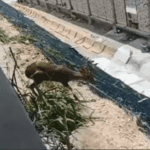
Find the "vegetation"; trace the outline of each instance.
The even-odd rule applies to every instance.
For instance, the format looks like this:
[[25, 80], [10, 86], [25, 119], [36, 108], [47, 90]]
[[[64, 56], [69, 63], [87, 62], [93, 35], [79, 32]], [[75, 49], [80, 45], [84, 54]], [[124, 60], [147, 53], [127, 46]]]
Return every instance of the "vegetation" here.
[[20, 36], [15, 36], [10, 38], [10, 41], [17, 41], [19, 43], [28, 44], [32, 44], [37, 40], [33, 39], [35, 38], [30, 35], [18, 35]]
[[5, 31], [1, 28], [0, 29], [0, 41], [5, 44], [9, 43], [14, 41], [15, 42], [26, 44], [31, 44], [35, 42], [36, 41], [35, 38], [30, 35], [22, 35], [11, 37], [10, 38], [6, 35]]
[[[83, 117], [80, 113], [80, 111], [84, 106], [80, 101], [78, 98], [74, 98], [73, 93], [69, 92], [68, 88], [58, 86], [49, 82], [48, 81], [49, 86], [44, 90], [45, 89], [40, 89], [36, 87], [39, 96], [36, 99], [36, 101], [33, 97], [26, 105], [28, 112], [34, 114], [34, 118], [36, 126], [41, 132], [40, 131], [41, 136], [49, 138], [53, 135], [59, 142], [58, 146], [66, 145], [69, 150], [72, 149], [72, 145], [70, 142], [69, 137], [75, 129], [76, 129], [81, 126], [84, 126], [88, 119]], [[56, 139], [55, 142], [56, 144]]]
[[8, 43], [9, 41], [9, 39], [5, 32], [1, 27], [0, 29], [0, 42], [4, 43]]
[[[70, 143], [70, 139], [69, 138], [73, 131], [79, 127], [81, 126], [85, 126], [87, 121], [90, 119], [91, 121], [91, 114], [89, 118], [84, 117], [80, 114], [80, 110], [84, 107], [85, 107], [80, 100], [76, 97], [74, 93], [71, 93], [69, 89], [56, 84], [54, 84], [50, 82], [49, 81], [47, 85], [40, 88], [36, 87], [38, 95], [37, 97], [33, 96], [32, 92], [30, 93], [26, 94], [26, 96], [18, 92], [19, 97], [21, 96], [21, 98], [28, 96], [28, 94], [30, 95], [30, 100], [23, 102], [24, 105], [36, 129], [39, 133], [41, 137], [42, 140], [46, 138], [45, 143], [52, 146], [58, 146], [56, 147], [62, 149], [66, 146], [68, 150], [72, 149], [73, 145]], [[32, 44], [36, 41], [35, 38], [28, 34], [24, 35], [20, 35], [12, 37], [9, 37], [1, 27], [0, 29], [0, 41], [5, 44], [12, 42], [27, 44]], [[54, 56], [60, 59], [65, 59], [63, 55], [61, 53], [54, 49], [49, 49], [48, 51], [50, 52], [52, 56]], [[16, 27], [17, 30], [20, 31], [19, 27]], [[76, 64], [71, 63], [72, 67]], [[1, 16], [0, 14], [0, 18], [0, 19], [4, 19]], [[46, 82], [42, 84], [42, 85], [46, 84]], [[19, 88], [17, 88], [18, 90], [19, 92]], [[16, 85], [17, 87], [17, 82]]]

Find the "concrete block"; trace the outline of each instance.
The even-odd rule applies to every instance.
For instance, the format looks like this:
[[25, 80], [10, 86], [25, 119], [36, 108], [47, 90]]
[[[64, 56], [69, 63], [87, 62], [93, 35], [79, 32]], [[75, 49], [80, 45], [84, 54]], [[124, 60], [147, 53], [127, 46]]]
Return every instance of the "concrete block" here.
[[66, 27], [60, 24], [58, 28], [57, 28], [55, 32], [60, 33], [64, 31], [65, 28]]
[[142, 93], [148, 97], [150, 97], [150, 89], [147, 89]]
[[64, 36], [65, 36], [65, 37], [69, 35], [71, 30], [66, 28], [65, 28], [63, 32], [59, 33]]
[[[31, 4], [31, 0], [26, 0], [27, 5], [28, 4]], [[35, 1], [36, 1], [37, 0], [35, 0]]]
[[63, 6], [64, 8], [71, 9], [71, 6], [69, 0], [62, 0]]
[[85, 40], [86, 36], [85, 36], [81, 33], [77, 32], [77, 34], [74, 40], [75, 43], [78, 44], [82, 44]]
[[[46, 3], [56, 4], [56, 0], [46, 0]], [[59, 1], [60, 0], [58, 0], [58, 1]]]
[[51, 28], [49, 27], [51, 27], [54, 22], [55, 21], [48, 20], [48, 23], [47, 21], [46, 25], [50, 30]]
[[149, 8], [150, 10], [149, 5], [149, 0], [136, 0], [137, 10], [138, 16], [138, 20], [139, 28], [142, 32], [143, 31], [149, 32], [150, 30], [150, 25], [149, 27], [150, 21], [150, 19]]
[[150, 61], [147, 62], [143, 64], [141, 64], [140, 73], [147, 77], [150, 77]]
[[77, 9], [79, 12], [83, 12], [82, 1], [83, 0], [76, 0], [77, 4]]
[[104, 0], [105, 8], [106, 15], [106, 19], [110, 21], [115, 22], [115, 19], [116, 21], [114, 10], [115, 12], [114, 8], [115, 10], [113, 3], [115, 2], [112, 0]]
[[68, 33], [67, 38], [68, 38], [72, 40], [76, 37], [77, 33], [76, 31], [71, 30], [69, 34]]
[[136, 75], [131, 73], [127, 73], [127, 70], [124, 68], [123, 70], [119, 71], [118, 70], [115, 72], [113, 74], [114, 77], [119, 79], [125, 83], [126, 84], [130, 86], [130, 85], [134, 84], [138, 84], [138, 83], [143, 81], [143, 78], [140, 77]]
[[78, 10], [77, 5], [77, 1], [75, 0], [71, 0], [71, 4], [73, 8], [73, 9], [77, 11]]
[[43, 21], [43, 16], [40, 14], [38, 14], [38, 18], [37, 16], [38, 20], [38, 22], [43, 22], [44, 20]]
[[46, 1], [44, 0], [38, 0], [40, 4], [40, 7], [45, 9], [46, 11], [47, 9]]
[[56, 30], [58, 28], [60, 24], [56, 22], [53, 22], [53, 23], [49, 28], [53, 30]]
[[30, 16], [33, 18], [37, 17], [36, 16], [36, 12], [33, 11], [32, 15]]
[[88, 0], [82, 0], [82, 2], [83, 12], [88, 15], [90, 14], [90, 12], [88, 4]]
[[118, 49], [115, 55], [114, 56], [113, 60], [116, 62], [118, 61], [125, 64], [127, 63], [131, 56], [131, 50], [129, 46], [127, 45], [125, 45], [119, 48]]
[[31, 17], [32, 17], [33, 13], [32, 9], [29, 14], [27, 15]]
[[105, 5], [104, 2], [106, 0], [96, 0], [95, 2], [97, 6], [97, 15], [99, 18], [106, 19]]
[[97, 13], [98, 11], [97, 6], [97, 2], [100, 0], [89, 0], [90, 7], [91, 13], [93, 16], [97, 16], [98, 18], [98, 13]]
[[57, 0], [59, 6], [62, 6], [62, 1], [61, 0]]
[[110, 59], [113, 58], [117, 50], [118, 49], [112, 46], [110, 46], [106, 44], [102, 44], [103, 48], [102, 53], [101, 51], [100, 55], [106, 57]]
[[111, 75], [111, 76], [116, 77], [117, 75], [115, 74], [122, 72], [127, 72], [127, 71], [124, 67], [117, 64], [113, 62], [109, 63], [108, 65], [104, 71]]
[[96, 58], [91, 60], [94, 61], [93, 63], [98, 65], [96, 66], [103, 70], [107, 69], [106, 68], [111, 62], [109, 59], [102, 57], [100, 58]]
[[125, 82], [126, 78], [127, 80], [127, 75], [128, 75], [125, 71], [123, 72], [124, 71], [120, 72], [116, 71], [118, 72], [114, 72], [113, 77], [114, 77], [121, 80], [123, 82]]
[[46, 17], [42, 17], [41, 20], [44, 24], [48, 19]]
[[144, 94], [144, 91], [146, 94], [148, 89], [149, 91], [150, 87], [150, 82], [143, 79], [143, 81], [130, 85], [132, 88], [140, 93]]
[[89, 49], [92, 47], [93, 47], [94, 43], [94, 40], [90, 38], [86, 37], [84, 43], [82, 45], [84, 48]]
[[130, 85], [134, 84], [138, 84], [138, 83], [143, 81], [143, 78], [140, 77], [132, 73], [131, 74], [127, 73], [125, 74], [124, 74], [126, 78], [124, 82], [128, 85], [130, 86]]
[[39, 5], [39, 4], [37, 0], [31, 0], [31, 3], [35, 5]]
[[125, 2], [124, 0], [123, 0], [114, 0], [115, 11], [117, 23], [121, 24], [126, 26], [127, 25], [126, 18]]
[[104, 48], [104, 45], [101, 44], [102, 41], [104, 41], [104, 39], [100, 39], [99, 41], [94, 42], [93, 48], [92, 46], [89, 50], [90, 50], [90, 51], [98, 54], [102, 52]]
[[32, 10], [30, 10], [27, 8], [20, 7], [20, 10], [24, 12], [25, 13], [27, 13], [31, 11]]

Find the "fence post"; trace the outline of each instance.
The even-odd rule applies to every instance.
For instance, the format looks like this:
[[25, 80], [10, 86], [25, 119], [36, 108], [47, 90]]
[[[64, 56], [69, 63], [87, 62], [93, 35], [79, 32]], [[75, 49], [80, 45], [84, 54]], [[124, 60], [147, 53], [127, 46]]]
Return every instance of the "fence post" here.
[[87, 0], [88, 9], [89, 13], [88, 20], [88, 24], [91, 25], [92, 23], [91, 17], [89, 16], [91, 16], [91, 12], [89, 0]]
[[115, 19], [114, 18], [113, 28], [113, 32], [116, 33], [117, 33], [117, 26], [116, 28], [117, 21], [115, 8], [114, 0], [113, 0], [112, 4], [114, 9], [113, 10], [114, 15], [113, 15]]
[[56, 5], [58, 5], [58, 0], [56, 0]]
[[69, 0], [70, 8], [71, 11], [73, 8], [71, 2], [71, 0]]

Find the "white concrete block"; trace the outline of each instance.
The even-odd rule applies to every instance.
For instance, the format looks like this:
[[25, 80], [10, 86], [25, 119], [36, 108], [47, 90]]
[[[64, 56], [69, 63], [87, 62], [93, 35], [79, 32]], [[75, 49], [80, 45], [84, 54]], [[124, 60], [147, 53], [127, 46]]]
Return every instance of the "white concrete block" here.
[[123, 72], [116, 72], [116, 74], [115, 72], [113, 76], [118, 79], [119, 79], [124, 82], [126, 79], [126, 77], [127, 73]]
[[112, 62], [108, 59], [103, 57], [99, 58], [97, 58], [93, 59], [94, 62], [93, 63], [98, 65], [96, 66], [103, 70], [107, 69], [105, 68]]
[[126, 68], [123, 66], [121, 66], [113, 62], [110, 62], [107, 66], [105, 70], [107, 73], [115, 77], [116, 75], [114, 74], [121, 72], [127, 72]]
[[150, 89], [147, 89], [142, 93], [148, 97], [150, 97]]
[[128, 45], [125, 45], [119, 48], [118, 49], [113, 58], [113, 59], [115, 62], [119, 61], [125, 64], [127, 63], [130, 58], [131, 54], [131, 49], [132, 48], [128, 47]]
[[130, 85], [132, 88], [142, 94], [146, 93], [147, 95], [147, 90], [150, 90], [150, 82], [143, 79], [143, 81]]
[[150, 61], [142, 65], [141, 69], [140, 70], [140, 71], [144, 76], [149, 77], [150, 77]]
[[139, 82], [143, 81], [143, 78], [140, 77], [134, 74], [127, 74], [129, 73], [123, 75], [127, 76], [126, 77], [125, 82], [124, 80], [125, 84], [126, 84], [130, 86], [131, 84], [135, 84]]

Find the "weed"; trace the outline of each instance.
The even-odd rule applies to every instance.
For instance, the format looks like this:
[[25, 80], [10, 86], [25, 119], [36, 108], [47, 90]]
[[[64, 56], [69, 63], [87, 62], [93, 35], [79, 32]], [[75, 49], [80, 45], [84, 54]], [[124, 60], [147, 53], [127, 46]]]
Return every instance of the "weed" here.
[[67, 88], [65, 88], [53, 85], [53, 89], [52, 87], [47, 91], [42, 90], [37, 87], [36, 87], [39, 94], [36, 101], [30, 101], [27, 103], [27, 107], [28, 111], [34, 114], [35, 119], [36, 121], [36, 125], [41, 129], [44, 134], [45, 132], [45, 126], [46, 128], [46, 133], [49, 135], [53, 134], [51, 133], [56, 133], [55, 137], [59, 140], [59, 142], [63, 144], [63, 145], [67, 145], [68, 149], [71, 149], [72, 145], [69, 140], [69, 137], [73, 131], [79, 127], [84, 125], [88, 121], [79, 113], [81, 109], [81, 104], [75, 99], [71, 97], [73, 97], [72, 95]]
[[8, 43], [9, 42], [9, 38], [6, 34], [4, 30], [1, 28], [0, 29], [0, 41], [4, 43]]
[[18, 35], [20, 36], [15, 36], [10, 38], [10, 41], [17, 41], [18, 43], [22, 43], [28, 45], [28, 44], [32, 44], [37, 40], [33, 39], [35, 38], [30, 35]]

